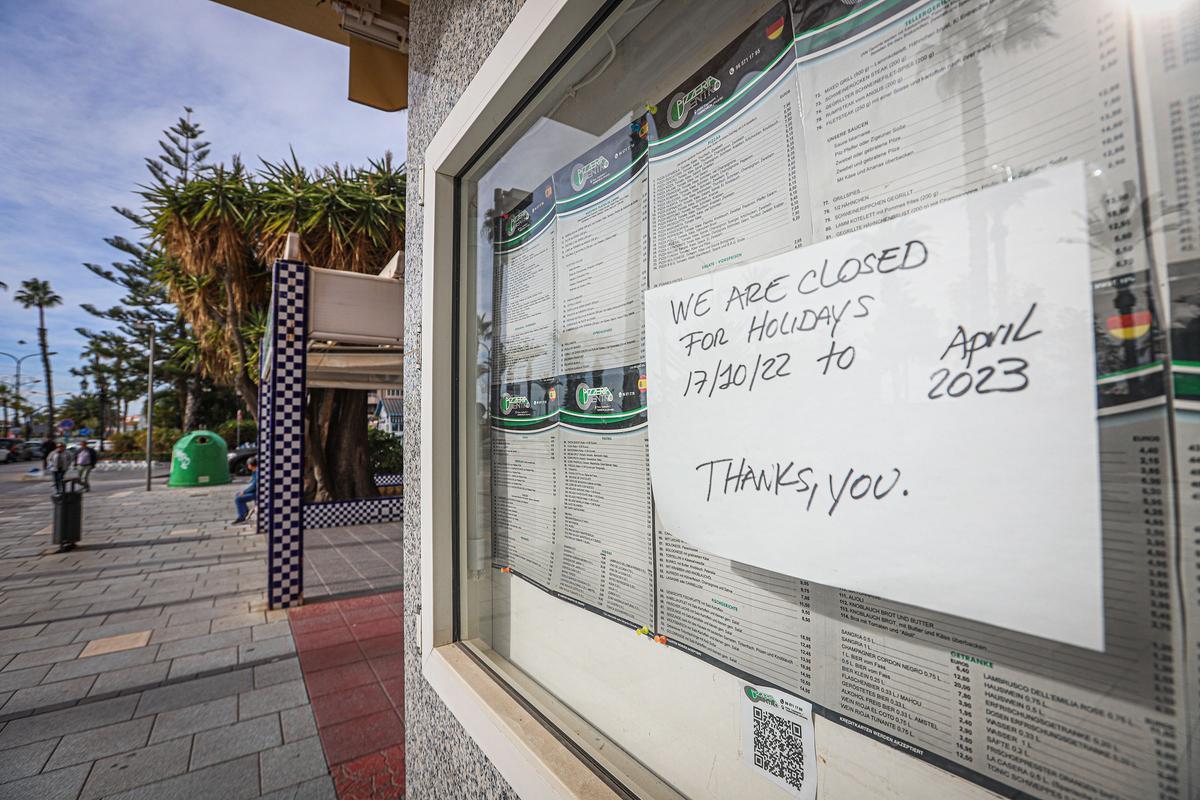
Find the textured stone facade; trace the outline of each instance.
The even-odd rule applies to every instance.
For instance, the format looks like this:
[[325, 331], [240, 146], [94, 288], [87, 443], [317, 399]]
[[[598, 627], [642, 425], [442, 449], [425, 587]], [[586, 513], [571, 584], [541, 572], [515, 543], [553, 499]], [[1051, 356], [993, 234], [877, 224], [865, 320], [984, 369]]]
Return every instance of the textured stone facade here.
[[[429, 798], [504, 800], [517, 797], [423, 679], [420, 670], [418, 617], [420, 612], [420, 427], [422, 354], [421, 343], [423, 209], [417, 204], [415, 183], [409, 185], [405, 254], [406, 263], [404, 405], [406, 490], [404, 519], [405, 653], [405, 688], [407, 796], [418, 800]], [[411, 3], [409, 89], [408, 164], [422, 164], [427, 145], [523, 3], [519, 0], [415, 0]]]

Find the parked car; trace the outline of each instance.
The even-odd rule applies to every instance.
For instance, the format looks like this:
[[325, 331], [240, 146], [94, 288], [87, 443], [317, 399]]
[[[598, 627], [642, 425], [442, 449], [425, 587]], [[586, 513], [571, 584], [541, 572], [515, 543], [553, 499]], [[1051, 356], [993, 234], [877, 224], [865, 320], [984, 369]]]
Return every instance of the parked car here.
[[247, 446], [229, 453], [228, 458], [229, 470], [231, 475], [249, 475], [250, 471], [247, 463], [250, 458], [256, 456], [257, 450], [256, 446]]
[[24, 450], [26, 454], [26, 460], [34, 460], [41, 461], [43, 458], [43, 451], [41, 443], [37, 442], [26, 442], [24, 446]]
[[22, 461], [27, 461], [31, 460], [32, 456], [29, 449], [29, 443], [22, 440], [16, 440], [11, 448], [11, 455], [13, 460]]
[[12, 440], [8, 439], [0, 439], [0, 464], [5, 464], [16, 460], [13, 456], [11, 448]]

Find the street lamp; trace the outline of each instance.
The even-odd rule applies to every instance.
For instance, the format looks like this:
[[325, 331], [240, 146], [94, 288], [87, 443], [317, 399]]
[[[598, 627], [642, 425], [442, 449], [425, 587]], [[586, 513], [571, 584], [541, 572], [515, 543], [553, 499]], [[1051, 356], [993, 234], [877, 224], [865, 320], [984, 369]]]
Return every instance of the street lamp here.
[[[15, 402], [17, 407], [19, 408], [21, 401], [20, 393], [21, 389], [21, 366], [23, 361], [28, 358], [38, 355], [37, 352], [18, 357], [6, 352], [0, 352], [0, 354], [13, 360], [16, 364], [16, 395]], [[18, 345], [24, 345], [28, 342], [24, 340], [18, 340]], [[53, 352], [46, 355], [57, 355], [57, 353]], [[30, 434], [27, 428], [26, 433], [26, 438]]]
[[155, 335], [156, 329], [153, 322], [135, 325], [135, 327], [148, 333], [149, 343], [149, 351], [147, 377], [146, 424], [146, 491], [151, 491], [152, 487], [153, 410], [154, 359], [155, 349]]

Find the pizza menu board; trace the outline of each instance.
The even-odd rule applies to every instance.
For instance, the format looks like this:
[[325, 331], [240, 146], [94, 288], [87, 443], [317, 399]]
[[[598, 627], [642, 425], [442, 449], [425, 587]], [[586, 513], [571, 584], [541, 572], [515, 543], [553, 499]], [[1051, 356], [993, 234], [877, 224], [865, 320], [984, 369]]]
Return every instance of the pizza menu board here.
[[[646, 98], [647, 112], [549, 176], [530, 176], [528, 197], [495, 221], [490, 433], [494, 567], [619, 623], [659, 634], [668, 644], [758, 685], [773, 686], [811, 702], [816, 713], [1011, 798], [1187, 798], [1198, 760], [1186, 710], [1200, 699], [1200, 615], [1183, 613], [1200, 598], [1200, 501], [1189, 483], [1176, 498], [1173, 474], [1191, 475], [1200, 456], [1200, 344], [1200, 265], [1189, 245], [1196, 125], [1197, 1], [1163, 24], [1134, 21], [1125, 4], [1071, 0], [1002, 4], [981, 0], [799, 1], [775, 5], [715, 54], [698, 54], [694, 72], [663, 97]], [[1103, 630], [1096, 647], [1085, 647], [776, 572], [758, 559], [733, 560], [698, 547], [656, 513], [651, 490], [644, 297], [647, 290], [779, 256], [1012, 183], [1031, 185], [1067, 164], [1082, 165], [1094, 366]], [[1170, 194], [1172, 222], [1164, 229], [1144, 199], [1152, 192]], [[966, 242], [989, 242], [986, 215], [976, 215], [962, 234]], [[1141, 164], [1138, 129], [1158, 140], [1155, 165]], [[1133, 87], [1151, 67], [1167, 76], [1153, 95]], [[1169, 298], [1160, 291], [1163, 251], [1170, 252]], [[1195, 412], [1179, 402], [1180, 392], [1193, 391]], [[1174, 384], [1165, 380], [1174, 342]], [[1166, 402], [1172, 384], [1178, 411]]]

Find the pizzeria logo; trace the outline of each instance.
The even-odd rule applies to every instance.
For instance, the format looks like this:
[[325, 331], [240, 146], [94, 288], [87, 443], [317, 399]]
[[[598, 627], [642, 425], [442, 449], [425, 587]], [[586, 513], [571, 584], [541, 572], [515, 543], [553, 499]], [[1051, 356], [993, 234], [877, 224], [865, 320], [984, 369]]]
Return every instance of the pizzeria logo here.
[[778, 701], [772, 696], [758, 690], [748, 685], [743, 688], [746, 695], [752, 702], [763, 702], [773, 706], [778, 706]]
[[505, 226], [505, 235], [511, 236], [518, 226], [528, 222], [530, 216], [527, 209], [523, 209], [506, 217]]
[[593, 177], [608, 169], [610, 163], [606, 157], [600, 156], [586, 164], [577, 163], [572, 167], [570, 178], [571, 186], [574, 191], [579, 191], [584, 188]]
[[689, 112], [698, 105], [708, 99], [720, 89], [722, 81], [710, 75], [702, 82], [687, 93], [678, 93], [672, 97], [668, 108], [667, 121], [671, 128], [680, 128], [686, 120]]
[[586, 410], [592, 407], [598, 400], [611, 403], [613, 400], [613, 394], [610, 388], [604, 386], [592, 388], [585, 383], [580, 383], [576, 390], [575, 397], [577, 406], [581, 409]]
[[501, 398], [501, 413], [508, 416], [514, 409], [528, 409], [530, 406], [529, 398], [525, 396], [516, 396], [505, 393]]

